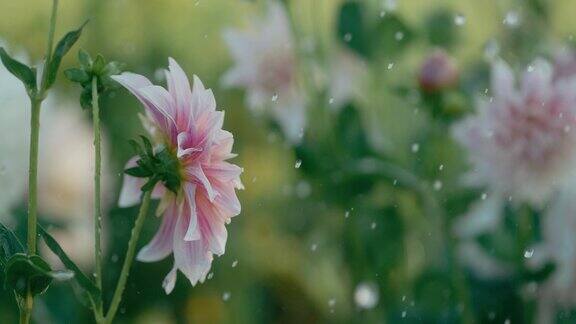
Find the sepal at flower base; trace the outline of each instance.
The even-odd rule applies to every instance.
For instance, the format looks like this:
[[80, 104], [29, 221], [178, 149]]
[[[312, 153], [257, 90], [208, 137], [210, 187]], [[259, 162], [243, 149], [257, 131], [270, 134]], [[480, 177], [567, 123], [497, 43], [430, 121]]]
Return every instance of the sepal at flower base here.
[[68, 80], [79, 84], [83, 89], [80, 98], [81, 107], [86, 108], [92, 108], [92, 81], [95, 77], [97, 80], [97, 89], [99, 94], [118, 87], [117, 83], [111, 79], [111, 76], [119, 74], [123, 71], [124, 67], [123, 63], [113, 61], [107, 62], [102, 55], [98, 54], [94, 60], [86, 51], [80, 49], [78, 55], [79, 67], [67, 69], [64, 73]]
[[151, 142], [145, 137], [141, 136], [143, 145], [140, 145], [136, 140], [131, 140], [130, 143], [140, 158], [137, 162], [137, 166], [125, 170], [125, 173], [131, 176], [139, 178], [149, 178], [148, 182], [140, 189], [143, 191], [148, 191], [153, 189], [158, 182], [163, 182], [164, 186], [169, 190], [176, 193], [181, 184], [181, 180], [178, 159], [165, 148], [161, 149], [158, 153], [154, 152]]

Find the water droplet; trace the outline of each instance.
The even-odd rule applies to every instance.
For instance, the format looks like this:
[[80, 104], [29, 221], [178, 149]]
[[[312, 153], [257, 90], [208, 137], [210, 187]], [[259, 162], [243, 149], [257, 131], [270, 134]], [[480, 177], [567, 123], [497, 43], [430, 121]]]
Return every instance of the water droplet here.
[[421, 146], [417, 143], [413, 143], [415, 144], [412, 144], [411, 149], [413, 153], [417, 153], [419, 151], [420, 147]]
[[519, 25], [520, 21], [520, 17], [518, 13], [518, 12], [512, 10], [512, 11], [507, 12], [503, 21], [503, 24], [510, 27], [516, 27]]
[[402, 318], [406, 318], [407, 314], [407, 312], [406, 311], [402, 311], [402, 315], [401, 313]]
[[385, 17], [386, 13], [386, 11], [385, 10], [381, 10], [379, 15], [381, 19], [382, 18]]
[[387, 65], [387, 69], [390, 70], [394, 67], [394, 63], [390, 63]]
[[209, 280], [213, 278], [214, 278], [214, 272], [210, 272], [206, 278]]
[[393, 186], [396, 186], [398, 182], [397, 178], [396, 180], [395, 178], [393, 181]]
[[482, 193], [481, 195], [481, 199], [484, 200], [486, 200], [488, 195], [486, 194], [488, 193]]
[[278, 99], [278, 94], [273, 94], [272, 99], [271, 97], [272, 102], [276, 102]]
[[298, 169], [301, 167], [302, 162], [299, 158], [298, 160], [296, 160], [295, 164], [295, 168]]
[[313, 244], [310, 246], [310, 250], [313, 252], [314, 252], [316, 251], [318, 246], [316, 245], [318, 244]]
[[404, 39], [404, 33], [400, 31], [399, 31], [395, 33], [395, 39], [398, 41], [400, 41]]
[[377, 226], [376, 222], [372, 222], [370, 226], [371, 229], [375, 229]]
[[527, 68], [527, 72], [529, 72], [529, 73], [534, 71], [534, 66], [532, 65], [528, 65]]
[[117, 263], [119, 259], [119, 256], [117, 254], [113, 254], [111, 257], [112, 264], [113, 263]]
[[334, 98], [331, 97], [331, 99], [330, 97], [328, 102], [330, 105], [334, 103], [335, 99], [334, 101]]
[[72, 279], [74, 276], [75, 275], [73, 271], [69, 270], [56, 270], [54, 271], [50, 271], [50, 276], [54, 279], [58, 281], [66, 281]]
[[238, 264], [238, 260], [234, 260], [232, 263], [232, 268], [235, 268]]
[[454, 18], [454, 23], [458, 26], [463, 26], [466, 22], [466, 17], [462, 14], [458, 13], [460, 14], [456, 14]]
[[511, 320], [509, 319], [505, 319], [504, 324], [511, 324]]
[[442, 171], [444, 169], [444, 165], [442, 164], [440, 164], [438, 168], [439, 171]]
[[345, 42], [350, 42], [352, 39], [353, 38], [351, 33], [346, 33], [343, 38]]
[[367, 309], [371, 309], [375, 307], [378, 303], [379, 299], [379, 293], [377, 285], [373, 283], [367, 282], [363, 282], [365, 283], [361, 283], [355, 288], [354, 297], [355, 304], [360, 308]]
[[524, 251], [524, 257], [529, 259], [530, 258], [532, 257], [534, 253], [534, 249], [530, 248], [532, 249], [528, 249]]
[[336, 304], [336, 300], [335, 298], [331, 298], [330, 300], [329, 298], [328, 305], [330, 307], [334, 307]]
[[228, 292], [224, 292], [222, 296], [222, 300], [226, 302], [227, 301], [231, 298], [231, 293], [227, 291]]
[[346, 211], [344, 216], [345, 218], [349, 218], [350, 214], [350, 211]]
[[433, 189], [436, 191], [438, 191], [442, 189], [443, 185], [442, 181], [438, 180], [434, 181], [433, 185]]

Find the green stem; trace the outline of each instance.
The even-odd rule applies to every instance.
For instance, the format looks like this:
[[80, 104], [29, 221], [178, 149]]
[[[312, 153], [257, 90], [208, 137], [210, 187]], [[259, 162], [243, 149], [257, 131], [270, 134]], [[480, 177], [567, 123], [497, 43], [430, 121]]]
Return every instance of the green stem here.
[[102, 260], [101, 237], [102, 222], [101, 203], [101, 145], [100, 124], [99, 107], [97, 85], [97, 79], [95, 76], [92, 80], [92, 105], [93, 121], [94, 141], [95, 159], [94, 182], [94, 227], [95, 245], [94, 249], [95, 265], [95, 272], [96, 286], [100, 289], [102, 289]]
[[[49, 27], [48, 38], [45, 63], [42, 83], [38, 91], [30, 95], [31, 105], [30, 138], [29, 165], [29, 176], [28, 183], [29, 187], [28, 202], [28, 216], [27, 237], [28, 255], [35, 255], [37, 244], [37, 185], [38, 163], [39, 134], [40, 122], [40, 110], [42, 102], [45, 97], [46, 90], [45, 86], [47, 77], [46, 69], [50, 62], [53, 44], [57, 14], [58, 0], [53, 0], [53, 4], [52, 9]], [[23, 309], [21, 309], [20, 318], [20, 323], [29, 323], [31, 318], [33, 307], [33, 296], [29, 286], [28, 291], [24, 301]]]
[[137, 243], [146, 215], [147, 215], [151, 196], [151, 191], [146, 191], [143, 195], [141, 206], [133, 228], [131, 236], [121, 272], [112, 300], [109, 310], [104, 319], [104, 323], [112, 323], [118, 309], [129, 274], [134, 257]]

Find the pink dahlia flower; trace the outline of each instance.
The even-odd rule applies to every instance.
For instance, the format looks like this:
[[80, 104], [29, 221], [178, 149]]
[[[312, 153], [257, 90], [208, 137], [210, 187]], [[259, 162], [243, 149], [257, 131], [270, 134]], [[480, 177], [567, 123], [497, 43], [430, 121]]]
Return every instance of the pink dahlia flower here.
[[[210, 269], [214, 253], [218, 256], [224, 254], [227, 235], [225, 225], [235, 216], [240, 213], [241, 208], [235, 189], [241, 189], [242, 185], [240, 180], [241, 168], [226, 161], [236, 155], [231, 153], [233, 142], [232, 134], [222, 129], [224, 116], [224, 112], [216, 110], [216, 102], [211, 90], [205, 89], [201, 81], [195, 75], [192, 90], [185, 73], [173, 59], [169, 59], [169, 69], [166, 73], [168, 89], [154, 85], [145, 77], [131, 73], [124, 73], [113, 78], [140, 100], [145, 109], [146, 115], [143, 119], [145, 126], [156, 141], [157, 145], [168, 150], [178, 162], [181, 184], [176, 193], [171, 192], [159, 184], [154, 188], [153, 197], [162, 199], [157, 213], [163, 217], [161, 226], [151, 242], [141, 249], [136, 258], [144, 262], [156, 262], [174, 253], [174, 265], [162, 284], [167, 294], [174, 289], [178, 269], [194, 284], [204, 281]], [[142, 183], [142, 178], [136, 178], [126, 175], [118, 204], [122, 207], [138, 204]], [[137, 158], [132, 158], [128, 163], [128, 167], [134, 166]]]
[[543, 60], [536, 60], [524, 73], [518, 89], [513, 73], [507, 64], [502, 61], [497, 61], [493, 64], [491, 85], [493, 97], [488, 100], [480, 100], [476, 114], [456, 125], [454, 135], [468, 152], [473, 169], [468, 179], [472, 184], [487, 187], [496, 194], [510, 196], [517, 201], [524, 201], [539, 205], [548, 199], [550, 194], [575, 175], [576, 151], [576, 77], [554, 80], [553, 67]]
[[230, 51], [235, 64], [222, 78], [223, 86], [242, 88], [246, 89], [246, 105], [255, 111], [267, 111], [279, 125], [288, 140], [294, 143], [299, 141], [306, 123], [306, 113], [305, 109], [306, 101], [304, 93], [298, 81], [297, 73], [297, 59], [295, 51], [295, 44], [286, 11], [283, 5], [276, 1], [271, 1], [266, 16], [255, 20], [246, 30], [225, 30], [224, 35], [224, 40]]

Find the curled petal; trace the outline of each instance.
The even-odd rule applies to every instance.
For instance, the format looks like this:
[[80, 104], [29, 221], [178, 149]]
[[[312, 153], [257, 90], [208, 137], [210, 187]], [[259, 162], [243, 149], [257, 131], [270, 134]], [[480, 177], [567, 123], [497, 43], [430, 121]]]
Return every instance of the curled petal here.
[[138, 252], [137, 260], [143, 262], [153, 262], [161, 260], [168, 256], [172, 252], [174, 231], [178, 215], [177, 211], [178, 207], [174, 202], [166, 211], [163, 218], [162, 223], [158, 231], [151, 241]]

